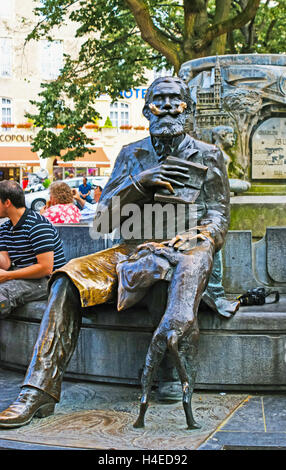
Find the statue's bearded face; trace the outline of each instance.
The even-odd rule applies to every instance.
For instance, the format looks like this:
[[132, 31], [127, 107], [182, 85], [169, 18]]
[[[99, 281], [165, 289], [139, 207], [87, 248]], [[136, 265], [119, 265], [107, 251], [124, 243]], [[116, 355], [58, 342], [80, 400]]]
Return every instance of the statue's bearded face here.
[[186, 105], [183, 100], [183, 93], [178, 83], [172, 83], [162, 82], [155, 86], [152, 97], [152, 102], [149, 106], [150, 110], [150, 122], [149, 129], [152, 136], [165, 138], [177, 136], [184, 133], [186, 118], [186, 113], [185, 111]]

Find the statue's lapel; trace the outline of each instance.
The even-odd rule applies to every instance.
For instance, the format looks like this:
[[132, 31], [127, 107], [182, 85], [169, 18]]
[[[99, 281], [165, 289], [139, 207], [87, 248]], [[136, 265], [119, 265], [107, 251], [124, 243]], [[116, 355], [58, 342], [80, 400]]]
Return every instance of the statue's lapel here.
[[154, 167], [158, 164], [158, 160], [159, 158], [154, 149], [150, 138], [147, 138], [142, 141], [138, 147], [136, 147], [134, 151], [134, 155], [137, 165], [139, 165], [141, 169], [145, 169]]

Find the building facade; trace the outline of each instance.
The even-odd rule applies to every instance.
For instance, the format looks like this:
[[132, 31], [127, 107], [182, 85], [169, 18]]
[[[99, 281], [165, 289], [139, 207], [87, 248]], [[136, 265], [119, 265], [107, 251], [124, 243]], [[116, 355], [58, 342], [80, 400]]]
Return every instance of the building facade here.
[[[26, 113], [35, 111], [30, 101], [37, 99], [41, 83], [55, 79], [58, 75], [63, 63], [64, 53], [76, 55], [81, 46], [80, 39], [75, 38], [75, 27], [72, 23], [53, 31], [53, 41], [42, 40], [26, 42], [26, 38], [38, 20], [32, 12], [37, 3], [30, 0], [6, 0], [0, 2], [0, 180], [12, 178], [20, 182], [24, 181], [29, 173], [37, 172], [41, 168], [48, 170], [51, 179], [57, 179], [69, 176], [97, 175], [108, 176], [112, 169], [114, 161], [122, 146], [142, 138], [148, 135], [148, 122], [142, 114], [144, 99], [148, 84], [131, 90], [123, 90], [120, 98], [117, 102], [113, 103], [108, 95], [103, 95], [97, 100], [96, 107], [101, 116], [98, 122], [99, 129], [91, 125], [86, 125], [84, 131], [93, 139], [95, 152], [71, 162], [63, 162], [57, 155], [45, 160], [31, 150], [31, 144], [37, 132], [32, 123], [27, 121]], [[105, 121], [109, 117], [112, 123], [112, 128], [104, 127]], [[150, 72], [149, 83], [154, 79], [154, 75]], [[59, 128], [54, 132], [62, 132]]]

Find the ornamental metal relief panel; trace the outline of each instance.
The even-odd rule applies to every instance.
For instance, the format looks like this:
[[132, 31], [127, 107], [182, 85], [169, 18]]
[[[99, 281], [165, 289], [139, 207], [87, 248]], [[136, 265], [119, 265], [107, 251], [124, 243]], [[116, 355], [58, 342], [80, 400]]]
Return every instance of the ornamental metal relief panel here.
[[286, 56], [282, 54], [240, 54], [236, 55], [214, 56], [191, 60], [183, 64], [179, 74], [188, 84], [194, 105], [193, 119], [190, 125], [190, 133], [196, 137], [207, 142], [217, 144], [217, 129], [228, 131], [232, 128], [234, 137], [232, 146], [222, 147], [226, 156], [229, 177], [247, 180], [264, 180], [285, 178], [285, 151], [284, 147], [285, 137], [286, 95]]
[[266, 120], [260, 124], [253, 134], [252, 139], [252, 179], [286, 179], [286, 117], [274, 117]]

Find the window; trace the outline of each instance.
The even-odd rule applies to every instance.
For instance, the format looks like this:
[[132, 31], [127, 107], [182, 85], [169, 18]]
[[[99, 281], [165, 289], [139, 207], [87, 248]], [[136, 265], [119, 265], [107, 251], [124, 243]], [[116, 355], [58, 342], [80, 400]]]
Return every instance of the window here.
[[[12, 107], [11, 100], [7, 98], [1, 98], [1, 117], [0, 115], [1, 120], [1, 124], [5, 123], [12, 123]], [[3, 130], [6, 129], [6, 130], [9, 128], [3, 128]]]
[[63, 45], [62, 41], [54, 41], [50, 42], [46, 40], [41, 41], [41, 74], [43, 79], [50, 80], [56, 79], [58, 77], [60, 70], [63, 66]]
[[0, 18], [10, 18], [12, 15], [12, 4], [13, 0], [2, 0], [4, 1], [0, 1]]
[[[116, 102], [110, 105], [110, 118], [113, 126], [118, 128], [119, 130], [121, 126], [128, 126], [129, 124], [129, 104]], [[129, 130], [127, 129], [121, 129], [121, 131], [125, 132]]]
[[0, 77], [11, 77], [12, 73], [12, 61], [11, 57], [12, 51], [11, 42], [12, 42], [10, 38], [0, 38]]

